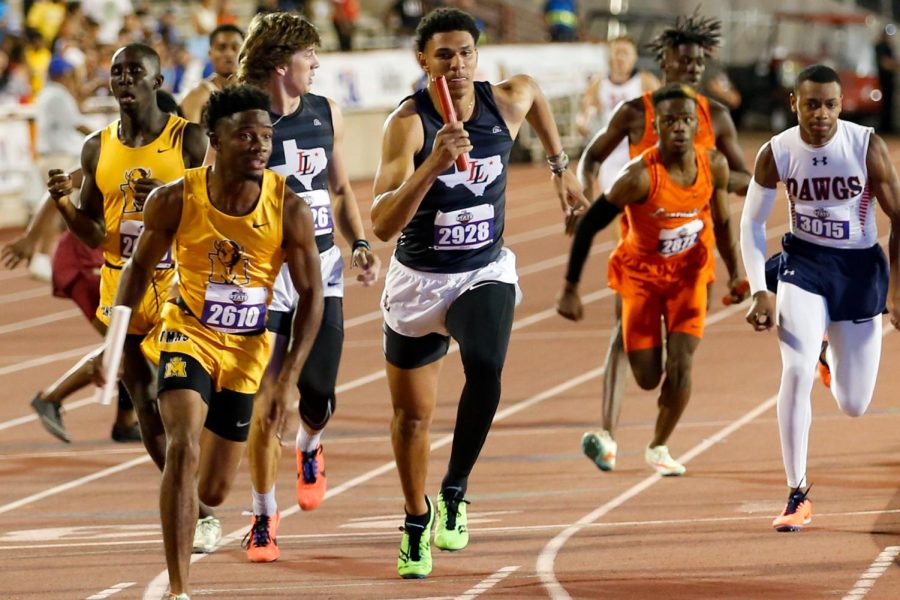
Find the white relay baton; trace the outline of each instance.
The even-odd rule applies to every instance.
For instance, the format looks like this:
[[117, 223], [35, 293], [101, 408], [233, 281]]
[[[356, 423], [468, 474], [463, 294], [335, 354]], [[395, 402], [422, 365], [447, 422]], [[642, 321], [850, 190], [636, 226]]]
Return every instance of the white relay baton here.
[[104, 343], [104, 350], [102, 362], [102, 367], [105, 379], [104, 387], [98, 389], [95, 394], [95, 400], [102, 405], [110, 405], [112, 396], [117, 387], [119, 366], [122, 358], [123, 349], [132, 310], [126, 306], [118, 305], [113, 307], [110, 322]]

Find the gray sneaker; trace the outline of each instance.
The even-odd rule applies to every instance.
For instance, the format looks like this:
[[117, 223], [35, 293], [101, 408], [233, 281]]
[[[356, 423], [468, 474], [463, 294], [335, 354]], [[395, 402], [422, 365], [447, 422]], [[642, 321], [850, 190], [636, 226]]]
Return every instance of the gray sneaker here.
[[30, 403], [31, 406], [38, 416], [42, 425], [50, 434], [64, 442], [71, 443], [71, 439], [65, 428], [61, 418], [61, 407], [59, 403], [55, 403], [44, 401], [38, 392]]

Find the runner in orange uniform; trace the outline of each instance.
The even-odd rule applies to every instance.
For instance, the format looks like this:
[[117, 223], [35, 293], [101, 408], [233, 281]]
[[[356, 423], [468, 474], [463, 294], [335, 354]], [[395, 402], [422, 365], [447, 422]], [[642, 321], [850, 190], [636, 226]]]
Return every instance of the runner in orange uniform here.
[[[608, 261], [608, 281], [621, 297], [624, 345], [635, 379], [643, 389], [655, 389], [662, 379], [655, 433], [645, 453], [646, 462], [661, 475], [682, 475], [686, 468], [672, 458], [666, 445], [690, 398], [692, 357], [703, 334], [709, 282], [714, 279], [713, 244], [717, 244], [732, 281], [738, 280], [736, 249], [727, 218], [727, 189], [729, 173], [726, 160], [717, 150], [696, 145], [698, 98], [692, 88], [682, 84], [669, 84], [651, 95], [660, 141], [627, 166], [608, 192], [597, 200], [579, 224], [573, 243], [565, 285], [557, 309], [564, 317], [578, 321], [584, 316], [577, 285], [595, 233], [607, 226], [623, 208], [630, 226]], [[667, 352], [664, 357], [660, 319], [665, 324]]]
[[[645, 94], [620, 104], [605, 128], [597, 133], [583, 153], [578, 166], [578, 175], [585, 191], [597, 196], [597, 172], [609, 162], [613, 150], [624, 140], [628, 141], [629, 154], [633, 159], [657, 143], [658, 137], [653, 125], [655, 115], [650, 95]], [[720, 43], [720, 21], [695, 14], [688, 17], [679, 17], [673, 26], [662, 31], [651, 43], [663, 75], [663, 83], [682, 83], [697, 89], [705, 69], [706, 58]], [[586, 432], [582, 438], [582, 450], [602, 471], [614, 470], [617, 450], [615, 437], [627, 373], [620, 315], [622, 302], [616, 297], [616, 322], [612, 329], [606, 361], [602, 395], [602, 429]], [[728, 191], [742, 195], [746, 192], [750, 177], [728, 108], [719, 102], [697, 94], [697, 128], [695, 144], [702, 147], [715, 147], [725, 156], [729, 168]], [[620, 237], [624, 237], [627, 230], [627, 220], [624, 216], [620, 221], [621, 230]], [[740, 301], [740, 296], [730, 292], [730, 301]], [[729, 291], [733, 290], [741, 282], [729, 282]], [[606, 181], [603, 188], [608, 189], [611, 181]], [[574, 227], [574, 217], [569, 224]]]

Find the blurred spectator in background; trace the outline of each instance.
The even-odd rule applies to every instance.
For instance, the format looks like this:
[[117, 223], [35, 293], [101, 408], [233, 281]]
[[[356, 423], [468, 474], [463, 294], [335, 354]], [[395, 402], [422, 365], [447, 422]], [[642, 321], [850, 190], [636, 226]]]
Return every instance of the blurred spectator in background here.
[[256, 6], [255, 13], [286, 12], [296, 11], [301, 14], [305, 14], [305, 2], [293, 0], [260, 0]]
[[332, 4], [332, 21], [338, 38], [339, 48], [342, 51], [348, 51], [352, 50], [353, 42], [353, 35], [357, 21], [359, 17], [360, 9], [358, 0], [331, 0]]
[[[657, 89], [660, 84], [656, 76], [647, 71], [637, 71], [636, 66], [638, 57], [637, 48], [633, 39], [621, 37], [609, 41], [607, 45], [608, 61], [608, 71], [604, 76], [596, 75], [590, 79], [580, 101], [579, 113], [576, 117], [576, 130], [582, 137], [590, 137], [607, 123], [614, 109], [619, 103], [639, 96], [645, 92]], [[627, 143], [623, 140], [624, 154], [628, 154]], [[605, 183], [613, 179], [603, 179]]]
[[730, 112], [738, 109], [742, 102], [742, 98], [739, 92], [733, 84], [721, 62], [712, 57], [707, 57], [706, 65], [700, 85], [700, 91], [704, 94], [717, 100], [729, 108]]
[[882, 93], [881, 109], [879, 133], [885, 134], [894, 132], [894, 124], [893, 120], [895, 81], [896, 70], [900, 70], [900, 64], [896, 59], [892, 43], [892, 37], [896, 32], [896, 27], [892, 24], [888, 24], [882, 30], [874, 47], [876, 58], [879, 86]]
[[66, 16], [66, 5], [64, 2], [52, 0], [36, 0], [30, 7], [26, 16], [26, 26], [39, 31], [48, 47], [53, 43]]
[[178, 31], [178, 22], [176, 10], [170, 6], [165, 9], [159, 18], [156, 30], [157, 34], [163, 39], [166, 44], [172, 44], [180, 42], [180, 35]]
[[238, 22], [237, 16], [231, 8], [229, 0], [218, 0], [217, 17], [217, 26], [224, 25], [233, 25], [237, 26]]
[[67, 2], [65, 18], [60, 27], [57, 35], [51, 46], [51, 54], [60, 56], [75, 67], [78, 79], [84, 79], [85, 48], [95, 45], [95, 40], [86, 36], [85, 19], [79, 2]]
[[38, 30], [26, 26], [25, 35], [24, 62], [27, 67], [32, 96], [37, 94], [43, 86], [46, 77], [47, 71], [52, 55], [42, 35]]
[[198, 85], [188, 92], [182, 101], [181, 107], [187, 119], [197, 123], [201, 122], [202, 111], [206, 104], [212, 92], [222, 90], [237, 69], [237, 59], [244, 36], [242, 30], [234, 25], [227, 24], [218, 26], [210, 35], [209, 41], [210, 45], [209, 58], [213, 66], [213, 74], [201, 81]]
[[544, 18], [547, 25], [551, 41], [556, 42], [564, 42], [575, 41], [578, 36], [578, 13], [576, 0], [547, 0], [544, 7]]
[[201, 0], [192, 5], [191, 12], [192, 34], [188, 42], [188, 48], [191, 54], [197, 59], [204, 60], [207, 55], [209, 48], [209, 44], [208, 37], [217, 25], [217, 8], [214, 4], [214, 0]]
[[392, 30], [396, 38], [395, 47], [411, 47], [412, 39], [418, 25], [428, 8], [424, 0], [395, 0], [384, 15], [384, 21], [387, 29]]
[[[35, 100], [35, 117], [37, 165], [42, 180], [46, 179], [50, 169], [61, 169], [69, 172], [78, 167], [81, 150], [85, 138], [92, 130], [81, 113], [75, 97], [76, 82], [74, 66], [59, 56], [54, 56], [48, 64], [47, 80]], [[52, 219], [57, 222], [57, 226], [47, 228], [38, 240], [29, 267], [34, 278], [49, 282], [52, 274], [50, 256], [63, 226], [57, 214]], [[36, 203], [41, 198], [33, 198]]]
[[0, 49], [0, 105], [7, 104], [17, 104], [25, 100], [30, 96], [31, 92], [27, 70], [22, 63], [22, 46], [16, 42], [9, 43], [10, 37], [5, 40], [10, 49], [10, 53]]
[[104, 44], [114, 45], [124, 24], [125, 15], [132, 14], [134, 10], [131, 0], [82, 0], [82, 9], [85, 15], [100, 26], [96, 36], [99, 43]]
[[109, 90], [109, 63], [111, 56], [108, 46], [94, 46], [86, 46], [84, 50], [85, 58], [79, 88], [79, 97], [83, 99], [94, 96], [109, 96]]

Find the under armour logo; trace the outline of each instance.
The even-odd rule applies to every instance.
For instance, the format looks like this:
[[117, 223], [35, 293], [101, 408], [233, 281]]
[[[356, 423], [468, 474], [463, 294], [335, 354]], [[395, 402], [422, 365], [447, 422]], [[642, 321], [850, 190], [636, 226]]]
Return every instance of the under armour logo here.
[[795, 270], [791, 269], [786, 269], [783, 271], [783, 275], [786, 276], [791, 276], [795, 275]]
[[818, 157], [813, 157], [812, 160], [813, 166], [818, 166], [820, 163], [827, 166], [827, 156], [824, 156], [820, 158]]

